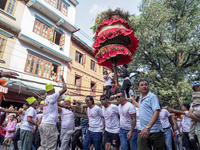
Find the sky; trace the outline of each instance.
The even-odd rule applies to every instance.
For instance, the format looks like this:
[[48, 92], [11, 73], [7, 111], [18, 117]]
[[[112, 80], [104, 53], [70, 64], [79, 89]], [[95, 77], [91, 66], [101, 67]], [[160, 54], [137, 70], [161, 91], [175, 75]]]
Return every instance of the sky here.
[[141, 0], [78, 0], [79, 3], [76, 8], [76, 13], [75, 26], [76, 26], [82, 30], [75, 33], [75, 35], [79, 37], [79, 38], [90, 46], [92, 46], [93, 42], [92, 41], [92, 37], [94, 36], [93, 31], [89, 28], [94, 25], [94, 21], [98, 13], [109, 9], [109, 8], [114, 10], [116, 8], [120, 8], [124, 10], [125, 11], [129, 11], [130, 14], [133, 15], [131, 14], [140, 15], [139, 8], [138, 8], [141, 2]]

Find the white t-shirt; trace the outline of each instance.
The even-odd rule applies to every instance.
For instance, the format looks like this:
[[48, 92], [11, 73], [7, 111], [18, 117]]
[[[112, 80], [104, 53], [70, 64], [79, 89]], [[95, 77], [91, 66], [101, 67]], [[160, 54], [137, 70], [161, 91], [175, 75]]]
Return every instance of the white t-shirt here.
[[43, 115], [42, 113], [41, 113], [39, 115], [38, 113], [36, 117], [39, 121], [40, 119]]
[[183, 132], [189, 132], [190, 130], [190, 124], [191, 118], [188, 117], [188, 112], [190, 111], [184, 111], [185, 113], [185, 115], [183, 115], [182, 122]]
[[[133, 90], [130, 89], [129, 91], [129, 95], [130, 97], [134, 96]], [[127, 98], [127, 96], [126, 92], [124, 92], [125, 94], [125, 98]]]
[[32, 129], [33, 129], [35, 125], [31, 124], [27, 121], [27, 117], [31, 117], [34, 122], [36, 122], [36, 116], [39, 111], [40, 113], [40, 110], [36, 109], [31, 106], [30, 106], [25, 113], [25, 115], [23, 121], [23, 125], [22, 123], [20, 128], [24, 130], [32, 131]]
[[113, 104], [109, 104], [109, 106], [108, 107], [104, 107], [103, 105], [102, 110], [103, 116], [105, 120], [105, 130], [111, 133], [119, 133], [119, 115], [118, 117], [119, 113], [118, 108], [117, 106]]
[[[182, 125], [181, 121], [176, 121], [177, 124], [179, 128], [180, 132], [182, 132]], [[177, 131], [176, 129], [175, 134], [178, 135], [179, 133], [178, 129]]]
[[162, 108], [159, 114], [160, 114], [160, 119], [162, 126], [163, 130], [164, 128], [168, 128], [172, 126], [171, 125], [169, 121], [169, 118], [171, 115], [167, 110], [163, 109]]
[[[22, 124], [23, 124], [26, 111], [23, 111], [23, 112], [21, 116], [21, 125], [22, 127]], [[21, 128], [21, 127], [20, 127], [20, 128]]]
[[[111, 86], [111, 84], [112, 80], [110, 76], [109, 75], [106, 79], [104, 78], [105, 85], [107, 86]], [[105, 76], [106, 75], [102, 76], [105, 77]]]
[[43, 107], [43, 116], [41, 124], [51, 124], [56, 125], [56, 124], [58, 120], [58, 111], [57, 100], [60, 96], [60, 93], [58, 92], [55, 93], [51, 95], [48, 95], [45, 100]]
[[60, 112], [61, 116], [61, 127], [63, 128], [72, 129], [73, 130], [75, 126], [75, 116], [73, 112], [65, 108], [62, 108], [62, 111]]
[[89, 121], [89, 130], [93, 132], [102, 132], [103, 130], [103, 126], [104, 128], [102, 117], [103, 117], [102, 112], [102, 110], [99, 106], [95, 105], [91, 108], [87, 108], [88, 117]]
[[140, 123], [139, 116], [139, 108], [135, 107], [136, 111], [136, 117], [137, 121], [135, 129], [138, 129], [139, 130]]
[[120, 116], [120, 127], [123, 129], [127, 130], [131, 130], [131, 128], [132, 120], [131, 115], [136, 114], [136, 110], [134, 105], [129, 102], [126, 102], [126, 103], [122, 105], [120, 103], [118, 107], [118, 108]]

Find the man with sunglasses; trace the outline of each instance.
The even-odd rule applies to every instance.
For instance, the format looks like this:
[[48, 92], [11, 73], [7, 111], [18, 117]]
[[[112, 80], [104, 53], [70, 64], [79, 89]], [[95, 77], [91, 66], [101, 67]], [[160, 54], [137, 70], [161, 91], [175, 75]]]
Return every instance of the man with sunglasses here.
[[118, 113], [119, 115], [118, 107], [116, 105], [112, 104], [109, 103], [109, 99], [107, 95], [102, 95], [100, 98], [101, 104], [103, 105], [102, 110], [103, 115], [105, 122], [105, 127], [104, 138], [105, 148], [106, 150], [110, 150], [111, 149], [111, 145], [113, 146], [113, 150], [118, 150], [120, 145], [119, 132], [119, 118]]
[[93, 143], [95, 150], [101, 150], [102, 136], [103, 129], [104, 127], [102, 117], [103, 119], [102, 110], [99, 106], [98, 106], [94, 104], [94, 100], [92, 96], [87, 96], [85, 100], [86, 105], [88, 106], [86, 114], [87, 114], [89, 121], [89, 130], [88, 130], [84, 139], [83, 146], [83, 150], [89, 150], [90, 147], [92, 143]]
[[119, 104], [118, 108], [120, 117], [120, 129], [119, 134], [121, 145], [121, 149], [124, 150], [128, 150], [130, 146], [130, 149], [132, 150], [137, 150], [137, 137], [138, 137], [137, 133], [137, 129], [135, 129], [136, 123], [136, 110], [134, 105], [129, 102], [128, 103], [125, 99], [125, 94], [123, 91], [119, 91], [117, 94], [117, 100]]

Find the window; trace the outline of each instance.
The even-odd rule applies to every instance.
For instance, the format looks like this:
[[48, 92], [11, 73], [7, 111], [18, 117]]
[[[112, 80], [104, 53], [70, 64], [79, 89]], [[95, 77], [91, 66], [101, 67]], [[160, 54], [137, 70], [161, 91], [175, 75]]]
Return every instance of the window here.
[[64, 70], [64, 66], [60, 65], [59, 66], [40, 58], [31, 54], [28, 54], [27, 60], [25, 68], [25, 72], [29, 72], [30, 73], [38, 76], [41, 77], [53, 80], [54, 81], [60, 81], [60, 75], [63, 75]]
[[55, 31], [54, 32], [54, 43], [58, 45], [60, 45], [61, 34], [59, 32]]
[[91, 70], [96, 71], [95, 64], [95, 63], [92, 59], [91, 61], [91, 67], [90, 65]]
[[50, 0], [50, 4], [55, 7], [56, 7], [56, 0]]
[[47, 38], [48, 36], [48, 28], [49, 30], [48, 26], [47, 26], [44, 24], [43, 23], [41, 34], [42, 37]]
[[67, 16], [68, 10], [68, 6], [64, 4], [63, 3], [62, 13], [66, 16]]
[[75, 61], [81, 64], [83, 64], [83, 54], [82, 54], [77, 51], [76, 50]]
[[62, 75], [63, 77], [64, 73], [64, 66], [60, 65], [62, 66], [58, 66], [57, 69], [57, 81], [62, 81], [61, 78]]
[[48, 26], [41, 22], [37, 20], [35, 20], [34, 29], [33, 27], [33, 32], [34, 32], [39, 35], [40, 35], [45, 38], [48, 38], [49, 28]]
[[57, 8], [60, 12], [61, 11], [62, 5], [62, 4], [61, 0], [57, 0]]
[[3, 56], [6, 44], [6, 40], [7, 41], [5, 37], [4, 39], [4, 37], [0, 35], [0, 58], [4, 57]]
[[95, 96], [96, 90], [96, 86], [95, 82], [91, 82], [91, 87], [90, 85], [91, 93], [90, 91], [91, 96]]
[[77, 75], [75, 77], [75, 85], [74, 83], [75, 87], [75, 91], [78, 93], [81, 93], [81, 89], [80, 91], [81, 87], [81, 77]]
[[14, 14], [14, 12], [16, 5], [16, 0], [0, 0], [0, 8], [4, 10], [8, 13], [12, 15]]
[[44, 67], [43, 77], [45, 78], [49, 78], [50, 76], [51, 67], [51, 63], [47, 62], [45, 62]]
[[56, 44], [61, 46], [65, 44], [65, 33], [62, 34], [55, 30], [55, 26], [51, 27], [48, 26], [42, 22], [36, 19], [35, 22], [33, 29], [33, 33], [34, 32], [39, 35], [43, 37]]
[[30, 73], [41, 77], [48, 78], [50, 77], [51, 63], [40, 58], [30, 54], [28, 54], [28, 56], [26, 66], [25, 71]]
[[67, 16], [68, 12], [68, 6], [65, 4], [60, 0], [45, 0], [54, 7], [61, 12], [66, 16]]

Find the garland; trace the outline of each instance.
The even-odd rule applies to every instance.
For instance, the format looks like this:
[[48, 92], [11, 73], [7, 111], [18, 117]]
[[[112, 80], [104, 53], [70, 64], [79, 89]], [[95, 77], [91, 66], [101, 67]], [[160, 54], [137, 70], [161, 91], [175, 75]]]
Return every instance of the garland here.
[[[113, 45], [108, 45], [110, 46], [105, 47], [98, 51], [98, 52], [95, 57], [97, 60], [100, 53], [102, 54], [100, 55], [103, 55], [108, 52], [115, 51], [124, 51], [124, 50], [123, 46], [122, 48], [119, 48], [116, 44], [115, 47], [109, 47]], [[131, 53], [129, 49], [127, 47], [127, 49], [129, 52], [131, 56]]]
[[95, 23], [93, 27], [92, 25], [91, 29], [93, 30], [93, 33], [95, 33], [98, 27], [104, 19], [109, 19], [113, 17], [114, 16], [118, 16], [116, 17], [122, 18], [129, 23], [130, 23], [130, 19], [129, 21], [130, 16], [129, 12], [126, 12], [118, 8], [114, 10], [112, 10], [110, 9], [106, 11], [102, 12], [99, 14], [97, 16], [95, 20]]

